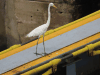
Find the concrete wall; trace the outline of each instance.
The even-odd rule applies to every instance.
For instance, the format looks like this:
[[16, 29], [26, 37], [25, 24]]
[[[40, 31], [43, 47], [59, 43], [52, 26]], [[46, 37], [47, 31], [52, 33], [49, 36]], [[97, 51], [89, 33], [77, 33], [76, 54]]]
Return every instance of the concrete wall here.
[[51, 29], [53, 29], [68, 23], [80, 18], [93, 12], [99, 9], [100, 5], [100, 1], [98, 0], [91, 0], [91, 3], [90, 0], [6, 0], [5, 9], [5, 28], [7, 40], [7, 45], [8, 47], [12, 45], [22, 43], [27, 41], [31, 39], [34, 39], [32, 38], [25, 38], [25, 35], [35, 28], [45, 23], [46, 23], [48, 15], [47, 11], [48, 7], [48, 5], [50, 2], [54, 2], [54, 3], [58, 8], [56, 9], [52, 7], [51, 8], [51, 22], [49, 27], [48, 30]]
[[19, 37], [17, 24], [15, 14], [15, 0], [6, 0], [5, 13], [6, 13], [5, 16], [5, 27], [7, 40], [7, 45], [8, 47], [15, 44], [20, 43], [21, 43]]
[[[31, 39], [33, 38], [25, 38], [25, 35], [35, 28], [45, 23], [46, 23], [47, 19], [48, 15], [47, 17], [48, 13], [47, 11], [48, 9], [48, 4], [50, 3], [46, 1], [48, 0], [41, 1], [37, 0], [39, 1], [35, 1], [21, 0], [10, 0], [6, 1], [6, 25], [5, 23], [6, 27], [7, 41], [8, 47], [14, 44], [21, 43], [22, 43]], [[53, 29], [68, 23], [72, 21], [73, 21], [72, 13], [70, 12], [74, 11], [74, 9], [73, 5], [71, 5], [63, 3], [59, 4], [58, 1], [60, 0], [56, 1], [56, 3], [53, 3], [59, 8], [57, 9], [56, 9], [52, 7], [51, 8], [51, 23], [49, 27], [49, 29]]]
[[0, 0], [0, 51], [1, 51], [7, 48], [6, 45], [7, 47], [6, 40], [5, 27], [5, 18], [4, 20], [5, 16], [4, 13], [5, 15], [5, 0]]

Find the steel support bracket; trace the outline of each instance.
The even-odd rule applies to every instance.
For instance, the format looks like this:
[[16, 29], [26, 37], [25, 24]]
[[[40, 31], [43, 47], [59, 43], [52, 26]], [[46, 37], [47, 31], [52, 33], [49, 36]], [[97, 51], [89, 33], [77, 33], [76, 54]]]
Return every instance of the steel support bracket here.
[[69, 65], [78, 61], [83, 60], [79, 57], [73, 57], [75, 58], [66, 59], [67, 64]]

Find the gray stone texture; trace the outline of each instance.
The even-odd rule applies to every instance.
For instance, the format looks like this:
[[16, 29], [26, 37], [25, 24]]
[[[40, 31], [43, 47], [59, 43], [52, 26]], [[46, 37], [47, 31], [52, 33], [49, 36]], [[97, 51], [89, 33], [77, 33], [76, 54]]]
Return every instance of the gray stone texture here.
[[21, 43], [20, 40], [18, 32], [18, 28], [15, 15], [15, 0], [6, 0], [6, 3], [5, 10], [6, 8], [5, 13], [6, 13], [5, 16], [5, 26], [7, 41], [7, 46], [9, 47], [15, 44], [20, 43]]

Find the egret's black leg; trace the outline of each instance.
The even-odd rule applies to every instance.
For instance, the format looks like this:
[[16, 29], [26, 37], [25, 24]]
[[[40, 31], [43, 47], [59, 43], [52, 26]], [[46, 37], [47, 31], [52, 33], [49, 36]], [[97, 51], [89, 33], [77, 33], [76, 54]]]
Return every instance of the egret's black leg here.
[[43, 35], [43, 40], [44, 52], [45, 56], [47, 53], [45, 51], [44, 39], [44, 33]]
[[44, 33], [43, 35], [43, 43], [44, 49], [44, 53], [46, 53], [45, 50], [44, 39]]
[[37, 54], [37, 49], [39, 38], [38, 36], [38, 39], [36, 48], [36, 52]]
[[36, 47], [36, 53], [33, 54], [39, 55], [43, 55], [38, 53], [37, 54], [37, 50], [39, 38], [38, 36], [38, 39]]

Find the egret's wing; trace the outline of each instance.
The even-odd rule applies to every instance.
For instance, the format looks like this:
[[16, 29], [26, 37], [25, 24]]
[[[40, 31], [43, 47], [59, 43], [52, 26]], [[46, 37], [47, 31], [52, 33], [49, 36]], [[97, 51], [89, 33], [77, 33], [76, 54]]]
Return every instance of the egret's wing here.
[[46, 28], [47, 29], [45, 24], [44, 24], [40, 26], [31, 31], [30, 33], [25, 36], [28, 37], [33, 37], [31, 36], [35, 37], [33, 36], [39, 36], [46, 32]]

